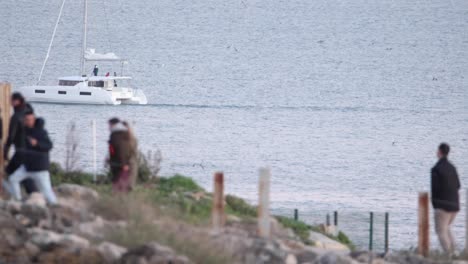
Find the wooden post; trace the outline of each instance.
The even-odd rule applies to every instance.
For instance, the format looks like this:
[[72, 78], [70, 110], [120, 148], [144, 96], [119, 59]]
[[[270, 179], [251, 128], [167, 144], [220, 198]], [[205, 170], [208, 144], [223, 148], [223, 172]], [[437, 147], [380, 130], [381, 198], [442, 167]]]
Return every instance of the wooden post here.
[[370, 221], [369, 238], [369, 251], [372, 251], [373, 249], [373, 228], [374, 216], [373, 212], [370, 212]]
[[95, 184], [97, 181], [97, 159], [96, 134], [96, 121], [94, 118], [92, 121], [92, 133], [93, 151], [93, 180]]
[[299, 216], [298, 209], [294, 209], [294, 220], [297, 221], [299, 220]]
[[465, 205], [466, 209], [465, 216], [465, 250], [464, 254], [467, 255], [468, 255], [468, 189], [466, 189], [465, 192], [466, 198]]
[[389, 251], [389, 214], [387, 211], [385, 214], [385, 218], [384, 235], [384, 247], [385, 253], [388, 253]]
[[420, 192], [418, 200], [418, 253], [426, 258], [429, 254], [429, 194], [426, 192]]
[[214, 186], [212, 214], [212, 219], [213, 229], [215, 232], [219, 232], [219, 231], [223, 226], [225, 222], [224, 205], [224, 176], [222, 172], [216, 172], [214, 176]]
[[[3, 178], [4, 169], [5, 163], [3, 153], [3, 147], [5, 142], [8, 135], [8, 131], [9, 123], [11, 112], [11, 85], [8, 83], [0, 83], [0, 115], [2, 122], [2, 130], [1, 132], [2, 136], [0, 142], [0, 182]], [[0, 193], [2, 188], [0, 183]]]
[[259, 172], [259, 194], [258, 217], [258, 232], [259, 236], [267, 238], [270, 237], [270, 216], [269, 212], [270, 192], [270, 178], [271, 176], [269, 168], [261, 168]]

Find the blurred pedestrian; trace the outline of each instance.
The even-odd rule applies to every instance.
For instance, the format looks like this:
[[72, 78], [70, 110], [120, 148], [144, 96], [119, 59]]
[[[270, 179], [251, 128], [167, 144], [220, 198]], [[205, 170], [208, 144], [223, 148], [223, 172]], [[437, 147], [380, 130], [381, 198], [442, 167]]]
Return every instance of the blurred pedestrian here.
[[138, 181], [139, 160], [138, 142], [131, 126], [125, 121], [121, 122], [128, 130], [129, 135], [130, 159], [129, 167], [130, 177], [130, 183], [132, 189]]
[[[8, 135], [5, 135], [6, 139], [3, 151], [4, 160], [9, 160], [8, 164], [6, 168], [6, 172], [8, 175], [11, 174], [19, 168], [22, 163], [22, 158], [19, 154], [26, 146], [26, 139], [24, 121], [24, 116], [27, 111], [33, 111], [32, 107], [26, 102], [24, 97], [19, 93], [16, 92], [12, 94], [11, 101], [14, 111], [13, 115], [11, 117], [9, 125]], [[33, 192], [37, 192], [38, 190], [34, 183], [34, 181], [30, 179], [26, 179], [21, 183], [24, 188], [27, 194], [31, 194]], [[15, 152], [10, 161], [9, 159], [9, 151], [12, 144], [15, 148]]]
[[130, 167], [131, 150], [130, 143], [130, 137], [128, 129], [118, 118], [113, 118], [109, 120], [110, 137], [109, 142], [109, 163], [112, 176], [113, 190], [115, 192], [128, 192], [131, 190]]
[[8, 182], [9, 186], [7, 188], [15, 199], [21, 200], [21, 195], [20, 182], [26, 179], [33, 180], [35, 184], [46, 199], [49, 204], [54, 204], [58, 201], [52, 189], [49, 171], [50, 161], [49, 156], [49, 152], [52, 148], [52, 143], [48, 135], [48, 133], [44, 128], [45, 121], [40, 118], [36, 118], [34, 114], [30, 109], [25, 113], [24, 118], [26, 141], [26, 146], [19, 151], [22, 157], [23, 157], [21, 165], [9, 177]]
[[448, 144], [443, 143], [438, 147], [437, 156], [439, 160], [431, 171], [431, 179], [432, 203], [434, 208], [435, 228], [441, 245], [444, 251], [449, 254], [454, 254], [456, 248], [454, 239], [451, 230], [451, 226], [459, 210], [459, 195], [460, 183], [456, 168], [452, 164], [448, 159], [450, 148]]

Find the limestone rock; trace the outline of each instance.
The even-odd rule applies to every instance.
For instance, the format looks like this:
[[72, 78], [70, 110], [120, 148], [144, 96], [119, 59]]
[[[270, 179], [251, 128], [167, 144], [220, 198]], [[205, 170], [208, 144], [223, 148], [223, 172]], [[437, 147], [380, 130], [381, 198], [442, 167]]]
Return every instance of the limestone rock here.
[[89, 188], [84, 187], [80, 185], [72, 184], [60, 184], [56, 189], [57, 194], [61, 197], [66, 198], [71, 198], [79, 200], [82, 200], [95, 201], [99, 199], [99, 196], [97, 192]]
[[349, 248], [345, 245], [333, 240], [326, 236], [322, 234], [315, 232], [311, 231], [309, 236], [309, 240], [313, 242], [314, 246], [325, 249], [332, 250], [347, 252], [349, 252]]
[[42, 204], [30, 203], [23, 203], [20, 209], [19, 213], [28, 219], [28, 221], [24, 221], [24, 223], [23, 224], [29, 227], [34, 226], [47, 226], [48, 224], [49, 216], [49, 212], [47, 207], [40, 205]]
[[72, 251], [78, 251], [89, 247], [89, 241], [84, 238], [78, 236], [73, 234], [59, 234], [55, 232], [42, 229], [38, 228], [33, 228], [28, 230], [30, 237], [30, 241], [41, 248], [45, 248], [51, 245], [59, 245], [64, 247]]
[[127, 252], [127, 249], [123, 247], [107, 242], [102, 242], [102, 243], [98, 245], [97, 249], [105, 260], [109, 263], [113, 263], [121, 258], [121, 256]]
[[33, 205], [41, 207], [46, 207], [47, 205], [47, 203], [44, 197], [41, 193], [37, 192], [32, 192], [34, 193], [31, 193], [25, 202], [25, 204]]
[[159, 244], [155, 242], [151, 242], [144, 245], [131, 249], [126, 253], [121, 258], [118, 263], [121, 264], [146, 263], [151, 264], [164, 264], [168, 263], [177, 264], [184, 264], [191, 263], [188, 258], [184, 256], [180, 256], [176, 255], [172, 249], [168, 247]]

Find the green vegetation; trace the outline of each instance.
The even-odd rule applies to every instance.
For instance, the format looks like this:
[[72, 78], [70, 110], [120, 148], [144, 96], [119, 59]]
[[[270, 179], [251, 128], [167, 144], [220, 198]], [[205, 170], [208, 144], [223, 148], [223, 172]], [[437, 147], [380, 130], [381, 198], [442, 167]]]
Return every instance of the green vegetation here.
[[49, 169], [51, 177], [52, 185], [57, 185], [63, 183], [68, 183], [79, 184], [84, 185], [93, 183], [93, 175], [88, 173], [84, 173], [79, 171], [75, 171], [69, 172], [64, 171], [60, 164], [52, 162]]
[[[172, 177], [149, 178], [144, 184], [138, 184], [127, 198], [129, 203], [132, 199], [140, 201], [153, 211], [157, 210], [159, 214], [172, 217], [174, 219], [179, 219], [185, 223], [199, 225], [206, 225], [210, 223], [210, 219], [212, 206], [212, 195], [208, 193], [191, 178], [180, 175], [176, 175]], [[93, 183], [91, 174], [79, 172], [65, 172], [58, 164], [54, 163], [51, 166], [51, 175], [53, 184], [55, 185], [66, 182], [85, 185], [93, 188], [103, 195], [102, 203], [96, 205], [97, 211], [111, 219], [120, 220], [127, 219], [129, 215], [133, 215], [133, 213], [122, 210], [114, 210], [111, 206], [107, 206], [117, 201], [112, 195], [110, 182], [106, 176], [102, 175], [99, 177], [103, 180], [97, 184]], [[225, 195], [226, 206], [225, 209], [227, 214], [233, 215], [245, 220], [253, 220], [257, 215], [257, 207], [249, 204], [243, 199], [232, 195]], [[306, 244], [311, 245], [314, 243], [308, 239], [310, 231], [324, 233], [317, 227], [311, 226], [301, 221], [297, 221], [291, 218], [282, 216], [275, 216], [278, 221], [285, 227], [290, 229]], [[355, 247], [347, 236], [340, 231], [336, 237], [328, 235], [327, 236], [346, 245], [352, 249]], [[137, 241], [144, 240], [146, 234], [138, 234], [136, 230], [135, 233], [125, 235], [128, 239]]]
[[312, 245], [313, 243], [309, 239], [309, 235], [311, 230], [313, 230], [313, 227], [301, 221], [292, 219], [292, 218], [281, 216], [276, 216], [276, 218], [284, 227], [292, 229], [295, 234], [306, 244], [308, 245]]

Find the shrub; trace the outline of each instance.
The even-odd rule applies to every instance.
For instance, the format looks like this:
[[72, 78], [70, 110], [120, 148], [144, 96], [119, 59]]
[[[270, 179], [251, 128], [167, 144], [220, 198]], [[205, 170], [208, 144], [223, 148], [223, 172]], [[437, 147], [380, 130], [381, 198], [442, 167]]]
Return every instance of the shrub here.
[[301, 221], [295, 220], [291, 218], [283, 216], [276, 216], [276, 218], [283, 226], [287, 228], [291, 228], [296, 235], [306, 244], [310, 244], [313, 243], [309, 240], [310, 230], [312, 230], [312, 227]]
[[256, 207], [249, 204], [244, 200], [241, 198], [231, 195], [227, 195], [226, 194], [225, 199], [227, 205], [227, 209], [228, 213], [231, 213], [238, 216], [255, 217], [257, 214], [257, 209]]
[[159, 190], [164, 193], [181, 192], [194, 192], [203, 191], [203, 188], [196, 184], [194, 180], [188, 177], [186, 177], [178, 174], [174, 176], [167, 178], [160, 178], [159, 181]]

